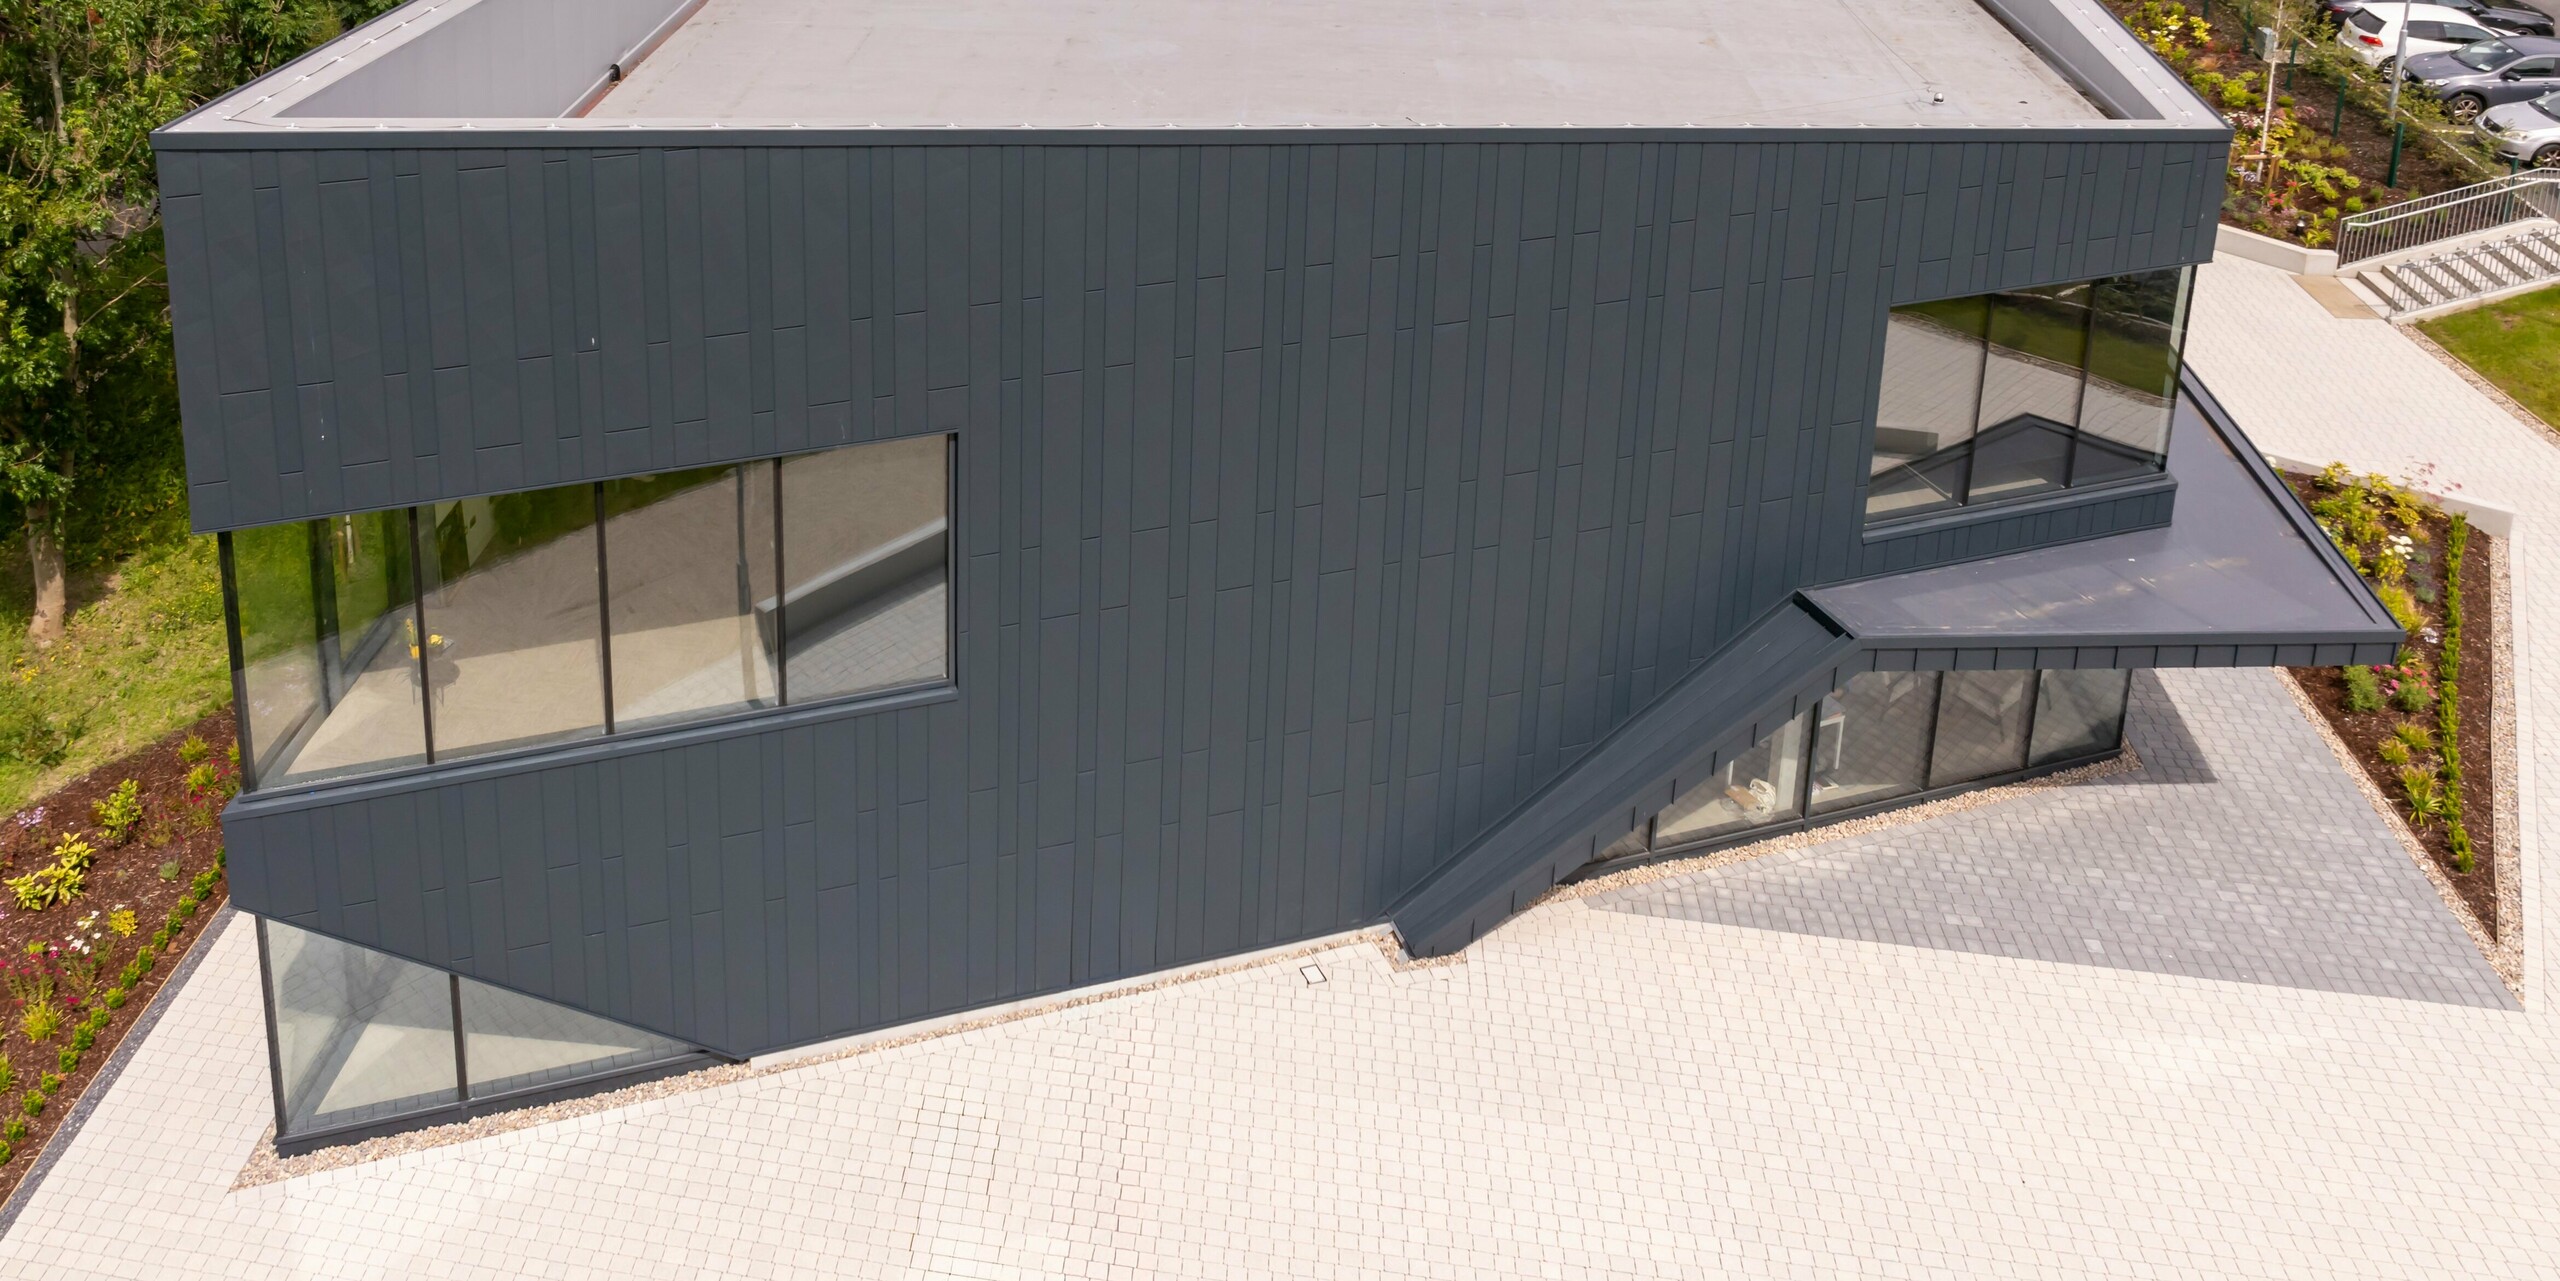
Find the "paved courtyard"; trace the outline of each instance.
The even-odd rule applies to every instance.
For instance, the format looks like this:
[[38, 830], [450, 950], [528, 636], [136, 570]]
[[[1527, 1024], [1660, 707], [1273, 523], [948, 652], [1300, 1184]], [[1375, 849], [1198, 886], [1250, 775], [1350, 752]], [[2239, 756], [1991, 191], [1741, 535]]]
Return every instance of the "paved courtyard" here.
[[2020, 958], [2507, 1009], [2516, 1003], [2392, 833], [2379, 820], [2275, 672], [2205, 670], [2136, 676], [2127, 732], [2145, 768], [1700, 874], [1599, 893], [1590, 902], [1612, 911]]
[[[0, 1239], [0, 1275], [40, 1277], [1346, 1276], [2547, 1277], [2560, 1253], [2560, 1021], [2552, 1016], [2542, 886], [2527, 885], [2526, 1002], [2509, 999], [2268, 672], [2174, 672], [2140, 683], [2134, 734], [2149, 767], [1739, 865], [1543, 906], [1498, 929], [1455, 964], [1396, 970], [1367, 942], [362, 1165], [233, 1189], [268, 1120], [251, 931], [230, 917], [189, 983]], [[2206, 270], [2190, 356], [2270, 451], [2434, 474], [2521, 510], [2520, 560], [2554, 550], [2539, 515], [2560, 491], [2560, 452], [2380, 323], [2336, 319], [2281, 273], [2229, 263]], [[2526, 660], [2521, 699], [2527, 850], [2536, 849], [2556, 666]], [[2551, 608], [2526, 584], [2521, 645]], [[2307, 362], [2363, 370], [2357, 380], [2303, 378]]]

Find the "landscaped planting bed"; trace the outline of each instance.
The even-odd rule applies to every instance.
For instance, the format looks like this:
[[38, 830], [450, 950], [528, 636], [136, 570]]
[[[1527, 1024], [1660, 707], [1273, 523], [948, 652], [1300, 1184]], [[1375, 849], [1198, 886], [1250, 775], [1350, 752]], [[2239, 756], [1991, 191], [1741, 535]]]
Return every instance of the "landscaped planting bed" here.
[[134, 1026], [225, 897], [219, 811], [237, 788], [230, 713], [224, 712], [82, 777], [0, 822], [0, 975], [9, 999], [0, 1033], [0, 1200], [12, 1192], [125, 1035]]
[[[2108, 8], [2230, 122], [2235, 131], [2222, 220], [2227, 223], [2315, 248], [2333, 246], [2340, 216], [2497, 177], [2508, 172], [2465, 126], [2454, 125], [2430, 93], [2412, 86], [2401, 94], [2402, 134], [2395, 174], [2394, 131], [2388, 115], [2390, 78], [2335, 44], [2336, 26], [2309, 0], [2283, 5], [2279, 54], [2295, 59], [2289, 67], [2278, 61], [2272, 125], [2267, 111], [2269, 61], [2251, 46], [2253, 31], [2280, 21], [2276, 0], [2107, 0]], [[2263, 143], [2267, 158], [2253, 159]]]
[[2411, 635], [2396, 666], [2292, 669], [2293, 677], [2338, 733], [2378, 788], [2398, 806], [2418, 840], [2487, 934], [2498, 931], [2495, 842], [2495, 785], [2491, 710], [2494, 655], [2490, 540], [2459, 515], [2448, 515], [2427, 497], [2377, 475], [2354, 475], [2337, 464], [2318, 476], [2287, 474], [2289, 482]]

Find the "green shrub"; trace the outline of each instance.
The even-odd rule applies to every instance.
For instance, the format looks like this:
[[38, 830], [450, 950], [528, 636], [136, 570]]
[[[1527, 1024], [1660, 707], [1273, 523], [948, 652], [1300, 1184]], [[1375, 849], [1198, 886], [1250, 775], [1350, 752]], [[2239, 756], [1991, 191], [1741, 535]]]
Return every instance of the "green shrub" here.
[[[102, 998], [103, 1005], [110, 1010], [119, 1009], [128, 999], [129, 985], [110, 988]], [[5, 1085], [0, 1085], [0, 1089], [5, 1089]]]
[[2384, 762], [2395, 767], [2408, 765], [2412, 758], [2411, 749], [2397, 738], [2382, 740], [2377, 747], [2377, 754]]
[[28, 1127], [24, 1119], [12, 1117], [0, 1125], [0, 1137], [12, 1143], [23, 1139], [28, 1131]]
[[174, 859], [164, 862], [157, 870], [158, 877], [164, 881], [176, 881], [184, 873], [180, 862]]
[[2432, 750], [2435, 742], [2433, 735], [2422, 725], [2403, 723], [2393, 729], [2393, 740], [2412, 752], [2427, 752]]
[[49, 1072], [40, 1077], [38, 1084], [39, 1088], [49, 1095], [58, 1092], [65, 1079], [65, 1074], [58, 1072]]
[[2443, 794], [2440, 780], [2434, 771], [2412, 767], [2401, 770], [2400, 778], [2411, 824], [2423, 829], [2442, 816], [2444, 808]]
[[0, 1093], [13, 1088], [15, 1083], [15, 1067], [6, 1054], [0, 1054]]
[[190, 734], [179, 744], [178, 755], [181, 763], [192, 766], [208, 761], [212, 754], [210, 746], [201, 736]]
[[111, 844], [122, 844], [139, 825], [144, 815], [136, 780], [129, 778], [121, 781], [107, 796], [93, 803], [93, 817]]
[[2370, 666], [2352, 665], [2343, 669], [2348, 709], [2354, 712], [2371, 712], [2380, 710], [2383, 704], [2378, 679]]
[[30, 1089], [21, 1096], [21, 1109], [26, 1116], [33, 1117], [41, 1114], [45, 1105], [46, 1099], [44, 1092], [39, 1089]]
[[2449, 825], [2448, 841], [2457, 871], [2467, 874], [2476, 869], [2476, 857], [2473, 845], [2465, 827], [2458, 820]]
[[155, 947], [146, 946], [137, 950], [133, 963], [139, 970], [139, 975], [147, 975], [154, 966], [158, 954]]
[[2396, 688], [2390, 700], [2392, 706], [2403, 713], [2416, 714], [2430, 710], [2435, 702], [2435, 695], [2420, 681], [2413, 679], [2403, 679]]
[[2393, 583], [2382, 583], [2375, 586], [2375, 594], [2399, 625], [2413, 634], [2424, 625], [2425, 620], [2413, 596], [2404, 585]]
[[62, 1016], [59, 1008], [48, 998], [35, 1000], [24, 1007], [20, 1019], [20, 1028], [31, 1042], [43, 1043], [59, 1032]]
[[94, 1045], [96, 1040], [97, 1030], [85, 1023], [74, 1028], [70, 1044], [71, 1051], [75, 1053], [84, 1051]]
[[81, 1050], [67, 1046], [58, 1051], [57, 1065], [63, 1075], [77, 1069], [81, 1055]]
[[87, 841], [75, 835], [65, 834], [59, 841], [51, 864], [4, 882], [20, 906], [26, 910], [37, 911], [69, 901], [84, 892], [86, 873], [95, 861], [96, 851]]

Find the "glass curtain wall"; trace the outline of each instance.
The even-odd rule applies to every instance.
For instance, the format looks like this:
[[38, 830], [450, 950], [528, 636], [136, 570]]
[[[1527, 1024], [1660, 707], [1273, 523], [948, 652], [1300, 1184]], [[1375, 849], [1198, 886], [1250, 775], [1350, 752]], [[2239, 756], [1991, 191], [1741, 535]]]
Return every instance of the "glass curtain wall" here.
[[1815, 707], [1735, 756], [1713, 775], [1679, 790], [1669, 806], [1600, 853], [1603, 860], [1674, 850], [1753, 831], [1780, 828], [2037, 767], [2088, 759], [2120, 747], [2131, 672], [2117, 670], [1860, 674]]
[[258, 924], [271, 1029], [279, 1137], [289, 1139], [418, 1117], [557, 1085], [599, 1078], [698, 1056], [702, 1052], [681, 1042], [263, 918]]
[[2193, 268], [2181, 267], [2098, 280], [1903, 305], [1888, 316], [1866, 518], [1869, 524], [2130, 478], [2163, 470]]
[[947, 436], [839, 448], [776, 462], [704, 468], [233, 531], [222, 537], [242, 729], [254, 787], [269, 787], [547, 744], [949, 679]]

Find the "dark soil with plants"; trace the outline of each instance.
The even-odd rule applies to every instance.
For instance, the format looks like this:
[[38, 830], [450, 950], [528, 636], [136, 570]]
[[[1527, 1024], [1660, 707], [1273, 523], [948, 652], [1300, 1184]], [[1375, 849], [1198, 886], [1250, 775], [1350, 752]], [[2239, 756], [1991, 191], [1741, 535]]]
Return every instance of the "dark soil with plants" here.
[[[2344, 741], [2377, 788], [2397, 806], [2425, 850], [2487, 934], [2497, 933], [2495, 755], [2493, 750], [2494, 626], [2490, 536], [2468, 529], [2457, 578], [2445, 573], [2455, 522], [2421, 497], [2410, 505], [2415, 527], [2393, 514], [2380, 518], [2381, 536], [2357, 538], [2326, 513], [2321, 524], [2358, 549], [2352, 559], [2396, 613], [2407, 609], [2418, 622], [2396, 668], [2291, 668], [2291, 675]], [[2314, 512], [2337, 513], [2346, 487], [2386, 494], [2375, 508], [2393, 510], [2388, 494], [2408, 492], [2372, 477], [2342, 477], [2333, 471], [2332, 479], [2289, 473], [2285, 477]], [[2455, 748], [2450, 769], [2442, 749], [2446, 719], [2442, 706], [2449, 602], [2458, 599], [2461, 619], [2453, 668]], [[2404, 569], [2381, 565], [2385, 538], [2408, 538]]]
[[[87, 774], [0, 821], [0, 972], [7, 998], [0, 1013], [0, 1200], [12, 1193], [120, 1042], [148, 1007], [225, 898], [219, 813], [236, 787], [231, 714], [226, 710]], [[78, 865], [76, 894], [34, 908], [27, 896], [60, 879], [66, 849]]]

